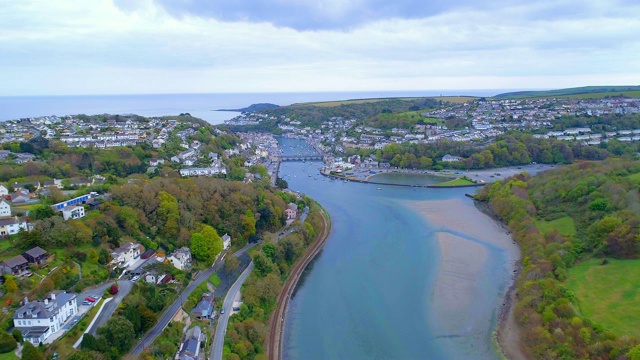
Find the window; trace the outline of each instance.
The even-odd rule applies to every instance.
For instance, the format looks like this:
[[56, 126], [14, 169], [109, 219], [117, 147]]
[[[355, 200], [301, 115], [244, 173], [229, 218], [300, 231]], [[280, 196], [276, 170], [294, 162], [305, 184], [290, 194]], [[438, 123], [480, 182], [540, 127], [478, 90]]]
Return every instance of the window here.
[[48, 319], [50, 320], [48, 321], [53, 322], [54, 320], [54, 318], [52, 317]]

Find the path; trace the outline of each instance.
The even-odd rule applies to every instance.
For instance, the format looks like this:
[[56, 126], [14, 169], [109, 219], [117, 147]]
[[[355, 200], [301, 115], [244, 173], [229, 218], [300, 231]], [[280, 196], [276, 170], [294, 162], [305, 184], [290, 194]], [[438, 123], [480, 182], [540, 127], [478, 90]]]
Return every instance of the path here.
[[222, 307], [225, 311], [225, 313], [219, 315], [219, 317], [215, 333], [210, 359], [215, 360], [222, 360], [224, 341], [229, 318], [232, 313], [232, 308], [234, 300], [244, 282], [250, 274], [254, 267], [253, 262], [250, 262], [246, 269], [241, 274], [234, 284], [232, 286], [225, 297]]

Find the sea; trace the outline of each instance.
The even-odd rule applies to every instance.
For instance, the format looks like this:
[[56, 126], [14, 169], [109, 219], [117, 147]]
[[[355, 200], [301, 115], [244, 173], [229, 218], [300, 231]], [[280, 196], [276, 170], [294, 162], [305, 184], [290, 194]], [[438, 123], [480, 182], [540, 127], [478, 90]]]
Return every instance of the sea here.
[[133, 114], [150, 117], [187, 113], [217, 125], [240, 114], [236, 112], [215, 111], [222, 109], [240, 109], [256, 103], [271, 103], [282, 106], [305, 102], [326, 101], [388, 97], [412, 97], [450, 95], [489, 96], [513, 90], [432, 90], [428, 91], [382, 91], [348, 92], [246, 93], [196, 94], [159, 94], [137, 95], [93, 95], [71, 96], [30, 96], [0, 97], [0, 121], [54, 115], [58, 116], [84, 114], [88, 115], [103, 114]]

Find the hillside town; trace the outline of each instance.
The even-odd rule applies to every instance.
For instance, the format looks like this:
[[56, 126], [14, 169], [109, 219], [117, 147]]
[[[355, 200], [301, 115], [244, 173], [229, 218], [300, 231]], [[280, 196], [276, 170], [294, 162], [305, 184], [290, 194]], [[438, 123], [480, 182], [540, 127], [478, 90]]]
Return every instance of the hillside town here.
[[[293, 120], [287, 117], [277, 118], [258, 113], [245, 113], [225, 123], [232, 126], [255, 125], [265, 120], [279, 120], [278, 127], [283, 133], [306, 137], [313, 140], [325, 151], [334, 151], [339, 154], [344, 152], [346, 148], [355, 148], [379, 150], [390, 144], [412, 143], [432, 143], [444, 140], [459, 142], [486, 142], [510, 130], [534, 131], [535, 136], [570, 141], [579, 141], [589, 145], [595, 145], [613, 138], [623, 141], [640, 141], [640, 129], [620, 129], [615, 132], [608, 132], [601, 134], [591, 134], [591, 129], [585, 128], [568, 129], [561, 132], [547, 130], [553, 126], [555, 120], [563, 116], [586, 116], [595, 117], [613, 114], [640, 114], [640, 100], [632, 98], [580, 99], [552, 98], [540, 99], [502, 100], [478, 100], [445, 106], [436, 110], [422, 112], [423, 117], [436, 120], [433, 124], [417, 124], [410, 128], [399, 128], [383, 129], [362, 125], [364, 119], [333, 117], [326, 120], [317, 128], [302, 126], [300, 120]], [[444, 124], [447, 119], [459, 119], [470, 124], [462, 129], [449, 129]]]

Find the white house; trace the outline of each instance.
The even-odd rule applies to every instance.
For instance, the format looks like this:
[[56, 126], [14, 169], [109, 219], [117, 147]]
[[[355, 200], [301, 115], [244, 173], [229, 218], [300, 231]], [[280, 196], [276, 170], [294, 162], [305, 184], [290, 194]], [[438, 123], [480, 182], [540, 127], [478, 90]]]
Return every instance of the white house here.
[[170, 254], [167, 258], [173, 266], [180, 270], [183, 270], [191, 264], [191, 252], [187, 247], [183, 247]]
[[124, 267], [128, 264], [135, 259], [137, 259], [144, 250], [143, 246], [139, 244], [128, 242], [116, 249], [111, 253], [112, 259], [111, 264], [114, 264], [119, 267]]
[[6, 217], [4, 218], [0, 218], [0, 236], [8, 235], [12, 235], [16, 234], [22, 229], [29, 232], [29, 226], [27, 222], [23, 218], [13, 217]]
[[3, 198], [0, 202], [0, 217], [10, 216], [11, 214], [11, 207], [9, 203], [5, 200]]
[[225, 251], [226, 250], [230, 247], [231, 243], [231, 237], [227, 234], [229, 233], [224, 233], [226, 234], [222, 236], [223, 243], [223, 247]]
[[66, 207], [62, 209], [62, 213], [64, 221], [71, 219], [79, 219], [84, 217], [85, 215], [85, 210], [83, 206], [76, 205], [72, 205]]
[[0, 196], [5, 196], [9, 194], [8, 188], [3, 184], [0, 184]]
[[456, 162], [461, 160], [461, 157], [457, 156], [453, 156], [449, 154], [447, 154], [443, 156], [442, 161], [445, 162]]
[[23, 338], [37, 346], [39, 344], [43, 342], [52, 334], [61, 329], [66, 320], [78, 312], [76, 294], [57, 291], [51, 293], [42, 301], [35, 301], [29, 302], [25, 297], [25, 304], [16, 311], [13, 317], [14, 327], [22, 332]]

